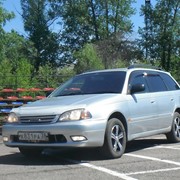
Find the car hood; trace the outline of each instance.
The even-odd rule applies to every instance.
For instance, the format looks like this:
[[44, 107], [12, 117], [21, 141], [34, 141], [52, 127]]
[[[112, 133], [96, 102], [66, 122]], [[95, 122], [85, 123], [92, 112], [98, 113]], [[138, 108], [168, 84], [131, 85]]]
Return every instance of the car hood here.
[[12, 110], [14, 112], [15, 112], [20, 115], [34, 115], [39, 114], [37, 115], [54, 114], [60, 114], [63, 112], [73, 109], [82, 108], [86, 108], [87, 106], [96, 105], [103, 105], [108, 103], [115, 102], [120, 94], [99, 94], [93, 95], [95, 94], [91, 95], [78, 95], [68, 96], [52, 97], [37, 101], [31, 103]]

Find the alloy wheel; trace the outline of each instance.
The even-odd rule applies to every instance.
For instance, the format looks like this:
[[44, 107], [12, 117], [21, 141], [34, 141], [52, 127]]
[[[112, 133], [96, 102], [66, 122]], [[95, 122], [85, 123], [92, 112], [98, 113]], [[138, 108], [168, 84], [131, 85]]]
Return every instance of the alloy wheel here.
[[174, 120], [175, 132], [176, 137], [179, 138], [180, 138], [180, 117], [176, 117]]
[[111, 138], [113, 150], [116, 152], [122, 151], [123, 149], [123, 140], [124, 136], [123, 131], [122, 131], [120, 126], [118, 125], [116, 125], [112, 127], [111, 134]]

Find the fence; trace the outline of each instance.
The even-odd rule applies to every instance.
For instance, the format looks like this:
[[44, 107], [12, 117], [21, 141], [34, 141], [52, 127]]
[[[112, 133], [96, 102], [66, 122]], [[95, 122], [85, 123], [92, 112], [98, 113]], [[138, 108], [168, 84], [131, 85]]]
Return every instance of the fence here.
[[[23, 102], [22, 104], [26, 103], [29, 101], [33, 101], [41, 98], [45, 96], [48, 88], [55, 88], [73, 76], [73, 74], [69, 74], [67, 75], [57, 75], [37, 76], [36, 78], [28, 76], [0, 76], [0, 125], [1, 127], [3, 120], [4, 122], [7, 113], [10, 109], [16, 106], [16, 107], [20, 105], [19, 101]], [[39, 89], [38, 91], [34, 91], [33, 89]], [[7, 91], [7, 94], [5, 90], [12, 90], [8, 92]]]
[[0, 76], [0, 90], [6, 88], [16, 89], [19, 88], [29, 88], [36, 87], [40, 88], [51, 87], [55, 88], [57, 87], [64, 82], [73, 76], [73, 74], [69, 74], [67, 75], [53, 75], [39, 76], [35, 77], [29, 76]]

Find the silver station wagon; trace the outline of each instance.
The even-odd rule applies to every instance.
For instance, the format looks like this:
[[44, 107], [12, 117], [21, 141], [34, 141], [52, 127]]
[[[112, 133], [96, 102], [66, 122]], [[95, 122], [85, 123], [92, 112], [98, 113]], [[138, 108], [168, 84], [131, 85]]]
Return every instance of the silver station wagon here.
[[2, 131], [4, 145], [11, 147], [18, 147], [21, 153], [27, 156], [32, 155], [40, 155], [43, 150], [47, 148], [78, 147], [98, 147], [107, 158], [117, 158], [121, 157], [125, 150], [127, 142], [134, 139], [159, 134], [165, 134], [169, 142], [180, 142], [180, 87], [177, 82], [173, 79], [169, 73], [160, 70], [152, 69], [129, 67], [130, 68], [103, 70], [84, 73], [74, 77], [62, 85], [53, 92], [45, 99], [34, 102], [18, 108], [13, 109], [4, 125]]

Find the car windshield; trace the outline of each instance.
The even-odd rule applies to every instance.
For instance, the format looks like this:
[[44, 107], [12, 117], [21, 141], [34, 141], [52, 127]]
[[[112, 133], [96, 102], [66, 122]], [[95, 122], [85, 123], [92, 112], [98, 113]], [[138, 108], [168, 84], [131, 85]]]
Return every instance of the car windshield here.
[[111, 72], [100, 72], [84, 74], [78, 75], [68, 81], [62, 85], [51, 94], [50, 97], [64, 96], [75, 95], [94, 94], [113, 93], [121, 93], [123, 86], [125, 80], [126, 72], [122, 71], [113, 71]]

